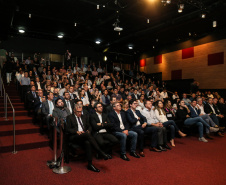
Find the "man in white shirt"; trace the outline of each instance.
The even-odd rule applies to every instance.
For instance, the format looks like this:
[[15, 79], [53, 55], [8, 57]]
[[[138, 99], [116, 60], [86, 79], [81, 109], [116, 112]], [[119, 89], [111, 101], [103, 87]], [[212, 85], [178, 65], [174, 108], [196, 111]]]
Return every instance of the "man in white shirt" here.
[[131, 142], [130, 155], [136, 158], [140, 158], [139, 157], [136, 153], [137, 135], [137, 133], [133, 131], [129, 130], [129, 125], [127, 121], [125, 113], [122, 110], [121, 112], [121, 107], [120, 103], [116, 102], [114, 103], [113, 104], [113, 111], [108, 114], [108, 117], [110, 121], [113, 125], [113, 129], [114, 131], [113, 133], [120, 141], [121, 154], [120, 157], [124, 160], [128, 161], [130, 160], [126, 155], [126, 143], [127, 137], [131, 138]]
[[147, 121], [147, 126], [153, 127], [157, 127], [158, 129], [158, 147], [156, 148], [152, 148], [152, 150], [158, 152], [162, 151], [166, 151], [166, 149], [171, 149], [167, 144], [167, 134], [166, 129], [167, 128], [163, 127], [163, 124], [159, 122], [155, 114], [155, 112], [152, 107], [152, 102], [150, 100], [146, 100], [148, 101], [145, 101], [145, 107], [141, 112], [142, 115], [146, 117]]
[[166, 90], [167, 89], [162, 89], [164, 90], [160, 93], [163, 99], [167, 99], [168, 98], [168, 94]]

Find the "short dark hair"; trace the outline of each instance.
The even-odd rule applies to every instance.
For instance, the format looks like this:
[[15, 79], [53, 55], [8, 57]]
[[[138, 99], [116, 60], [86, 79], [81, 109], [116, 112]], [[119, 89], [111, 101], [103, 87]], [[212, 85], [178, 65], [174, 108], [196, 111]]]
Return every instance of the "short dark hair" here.
[[136, 103], [136, 99], [132, 99], [129, 101], [129, 105], [132, 105], [135, 101]]
[[94, 105], [95, 110], [97, 107], [97, 105], [101, 104], [102, 106], [102, 103], [100, 102], [96, 102]]
[[66, 93], [70, 93], [66, 91], [66, 92], [63, 93], [63, 95], [64, 97]]

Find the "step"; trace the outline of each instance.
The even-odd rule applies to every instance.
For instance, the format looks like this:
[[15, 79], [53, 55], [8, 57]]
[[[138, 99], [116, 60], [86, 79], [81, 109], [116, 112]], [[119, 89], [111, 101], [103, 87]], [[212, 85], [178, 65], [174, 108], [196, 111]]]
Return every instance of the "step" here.
[[[40, 127], [36, 125], [30, 124], [17, 124], [15, 127], [16, 130], [15, 133], [17, 135], [27, 134], [38, 133], [40, 132]], [[0, 125], [0, 136], [8, 136], [13, 135], [13, 125]]]
[[[28, 111], [24, 110], [19, 110], [21, 111], [15, 110], [15, 116], [27, 116], [28, 115]], [[9, 116], [13, 116], [13, 113], [12, 108], [11, 110], [7, 110], [7, 115]], [[1, 111], [0, 109], [0, 116], [4, 116], [5, 115], [4, 111]]]
[[[24, 104], [23, 106], [18, 106], [14, 107], [15, 111], [20, 111], [25, 110]], [[4, 111], [4, 106], [0, 106], [0, 111]], [[7, 111], [9, 111], [13, 109], [11, 107], [7, 107]]]
[[[19, 102], [15, 103], [12, 103], [14, 107], [19, 106], [23, 106], [25, 104], [22, 102], [17, 103]], [[4, 107], [4, 103], [2, 101], [0, 104], [0, 107]], [[11, 103], [7, 102], [7, 106], [10, 106], [10, 104]]]
[[[16, 116], [15, 119], [15, 124], [18, 125], [16, 124], [21, 124], [26, 123], [24, 124], [31, 123], [32, 123], [32, 117], [24, 116]], [[9, 116], [11, 117], [8, 117], [8, 119], [6, 122], [5, 118], [1, 117], [0, 118], [0, 125], [4, 125], [13, 124], [13, 117]]]
[[[34, 133], [32, 134], [16, 135], [16, 151], [32, 149], [36, 148], [40, 148], [49, 146], [49, 140], [47, 137], [47, 136], [40, 135], [39, 133]], [[0, 137], [0, 153], [11, 152], [13, 151], [13, 136], [2, 136], [4, 137]]]

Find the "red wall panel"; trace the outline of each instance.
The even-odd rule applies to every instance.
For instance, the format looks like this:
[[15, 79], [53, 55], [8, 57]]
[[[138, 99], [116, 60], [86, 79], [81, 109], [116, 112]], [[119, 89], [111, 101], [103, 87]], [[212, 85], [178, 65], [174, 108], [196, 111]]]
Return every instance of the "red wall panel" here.
[[183, 49], [182, 50], [182, 59], [185, 59], [194, 57], [194, 47], [189, 48]]
[[141, 59], [140, 62], [140, 67], [145, 67], [146, 65], [146, 59]]
[[208, 66], [213, 65], [224, 64], [224, 52], [220, 52], [220, 53], [209, 54], [208, 57]]
[[162, 55], [157, 55], [159, 56], [155, 56], [154, 59], [154, 64], [161, 64], [162, 62]]

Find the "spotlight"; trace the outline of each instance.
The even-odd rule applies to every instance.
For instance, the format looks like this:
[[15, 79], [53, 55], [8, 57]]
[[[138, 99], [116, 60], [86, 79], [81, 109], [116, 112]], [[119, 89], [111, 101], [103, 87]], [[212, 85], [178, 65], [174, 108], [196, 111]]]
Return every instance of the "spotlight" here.
[[131, 51], [133, 48], [133, 46], [128, 46], [128, 47]]
[[64, 37], [64, 34], [60, 33], [62, 34], [58, 34], [58, 38], [60, 38], [60, 39]]
[[31, 18], [31, 14], [29, 14], [29, 18]]
[[99, 7], [101, 6], [97, 5], [97, 9], [101, 8]]
[[103, 8], [105, 8], [105, 5], [103, 5]]
[[107, 56], [104, 56], [104, 61], [107, 61]]
[[179, 7], [179, 8], [183, 10], [184, 8], [184, 4], [180, 4]]
[[217, 21], [213, 21], [213, 27], [217, 27]]
[[96, 40], [95, 42], [96, 44], [100, 44], [102, 42], [100, 40]]
[[202, 17], [203, 19], [206, 18], [206, 14], [204, 13], [202, 13], [201, 15], [201, 19]]
[[77, 23], [74, 23], [74, 26], [77, 26]]
[[190, 37], [192, 35], [190, 31], [189, 34]]
[[18, 32], [19, 30], [19, 33], [25, 33], [25, 30], [23, 28], [19, 28]]
[[178, 13], [182, 13], [183, 11], [183, 9], [179, 8], [178, 11]]
[[147, 23], [150, 23], [150, 21], [151, 20], [147, 19]]

